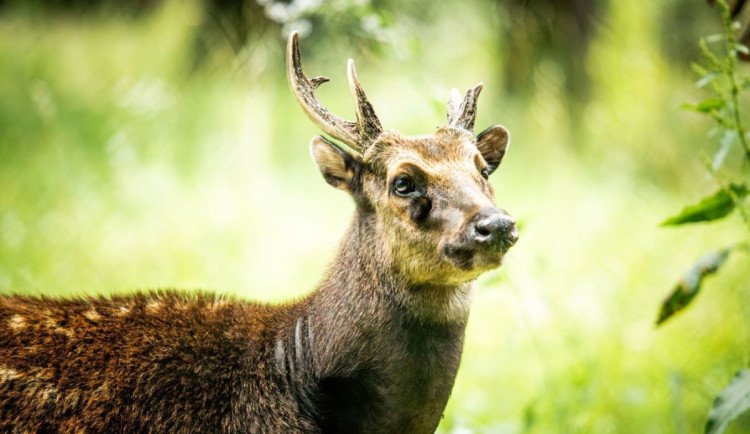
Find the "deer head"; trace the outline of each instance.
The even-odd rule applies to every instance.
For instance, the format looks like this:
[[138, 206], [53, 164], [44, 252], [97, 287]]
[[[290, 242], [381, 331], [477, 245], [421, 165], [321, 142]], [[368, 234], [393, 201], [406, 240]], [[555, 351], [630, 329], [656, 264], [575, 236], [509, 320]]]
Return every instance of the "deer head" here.
[[355, 105], [356, 122], [345, 120], [331, 113], [320, 103], [315, 94], [316, 87], [329, 80], [325, 77], [307, 78], [302, 71], [297, 31], [289, 36], [287, 51], [287, 73], [289, 82], [298, 102], [311, 120], [328, 135], [346, 145], [350, 150], [345, 149], [321, 136], [314, 137], [310, 143], [310, 151], [324, 178], [330, 185], [348, 192], [353, 196], [360, 213], [372, 214], [376, 220], [380, 239], [374, 242], [382, 243], [396, 272], [413, 284], [432, 284], [441, 285], [462, 283], [476, 278], [481, 273], [499, 266], [506, 251], [516, 242], [518, 235], [514, 220], [495, 205], [492, 188], [487, 178], [497, 169], [505, 154], [509, 140], [508, 130], [497, 124], [475, 136], [473, 132], [476, 114], [477, 98], [482, 88], [481, 84], [467, 90], [463, 98], [456, 89], [452, 89], [448, 102], [448, 122], [433, 134], [411, 137], [383, 128], [357, 77], [353, 60], [348, 61], [348, 81]]

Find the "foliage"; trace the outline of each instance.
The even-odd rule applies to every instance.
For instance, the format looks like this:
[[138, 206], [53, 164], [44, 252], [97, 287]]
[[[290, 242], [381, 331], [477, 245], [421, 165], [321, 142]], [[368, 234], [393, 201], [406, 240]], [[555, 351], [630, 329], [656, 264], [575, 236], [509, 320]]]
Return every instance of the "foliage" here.
[[[743, 123], [740, 101], [740, 91], [750, 88], [750, 77], [741, 78], [738, 69], [738, 54], [750, 54], [748, 47], [735, 41], [735, 30], [741, 27], [731, 19], [729, 7], [725, 0], [717, 0], [722, 12], [723, 33], [701, 39], [700, 45], [705, 65], [695, 65], [694, 69], [702, 76], [695, 85], [699, 88], [708, 87], [715, 96], [693, 105], [687, 104], [683, 107], [711, 117], [716, 123], [715, 134], [721, 137], [708, 168], [720, 187], [719, 191], [684, 209], [677, 215], [666, 220], [663, 225], [674, 226], [698, 222], [714, 222], [736, 211], [744, 221], [748, 233], [737, 233], [737, 238], [746, 238], [750, 232], [750, 218], [744, 202], [748, 192], [746, 170], [750, 161], [750, 146], [748, 142], [748, 132]], [[740, 241], [735, 245], [705, 254], [686, 272], [673, 291], [662, 304], [656, 323], [660, 325], [677, 312], [687, 307], [699, 292], [705, 277], [718, 271], [733, 250], [747, 251], [749, 243]], [[728, 427], [730, 422], [750, 408], [750, 371], [742, 370], [728, 386], [720, 392], [709, 415], [705, 433], [722, 434]], [[741, 162], [733, 172], [721, 169], [726, 165], [728, 156], [735, 156]], [[708, 43], [724, 43], [720, 55], [709, 49]], [[737, 145], [739, 150], [733, 153]]]
[[670, 296], [665, 300], [663, 304], [657, 320], [657, 326], [689, 304], [698, 292], [705, 277], [714, 273], [723, 265], [732, 249], [721, 249], [721, 250], [710, 252], [701, 257], [683, 276]]
[[711, 409], [705, 431], [706, 434], [721, 434], [726, 430], [730, 422], [738, 417], [744, 412], [750, 409], [750, 370], [741, 370], [737, 374], [726, 388], [716, 397], [713, 408]]
[[[750, 77], [741, 78], [738, 69], [738, 53], [750, 53], [747, 47], [736, 42], [734, 31], [739, 27], [730, 17], [729, 8], [725, 1], [718, 1], [722, 11], [724, 32], [701, 39], [700, 43], [705, 65], [694, 65], [694, 69], [702, 75], [695, 85], [700, 88], [708, 87], [715, 95], [697, 104], [684, 104], [685, 108], [710, 117], [717, 123], [714, 133], [720, 137], [718, 146], [715, 150], [709, 170], [720, 187], [717, 192], [700, 200], [697, 204], [686, 207], [678, 214], [661, 223], [666, 226], [675, 226], [691, 223], [716, 221], [736, 211], [744, 221], [750, 234], [750, 218], [744, 202], [748, 192], [747, 176], [744, 170], [750, 162], [750, 146], [748, 142], [748, 132], [743, 124], [740, 102], [740, 91], [750, 87]], [[744, 250], [744, 242], [722, 250], [723, 254], [709, 253], [694, 264], [663, 305], [656, 324], [660, 324], [672, 315], [687, 306], [700, 289], [704, 276], [715, 272], [722, 264], [732, 249]], [[730, 154], [741, 161], [740, 168], [733, 171], [721, 170]], [[723, 54], [717, 54], [709, 48], [708, 43], [723, 42]]]
[[747, 194], [748, 190], [744, 185], [738, 184], [730, 184], [726, 188], [722, 188], [712, 195], [704, 198], [697, 204], [688, 206], [682, 210], [679, 214], [664, 221], [661, 225], [668, 226], [674, 226], [687, 223], [702, 222], [707, 222], [720, 219], [728, 215], [735, 210], [740, 200], [744, 199]]

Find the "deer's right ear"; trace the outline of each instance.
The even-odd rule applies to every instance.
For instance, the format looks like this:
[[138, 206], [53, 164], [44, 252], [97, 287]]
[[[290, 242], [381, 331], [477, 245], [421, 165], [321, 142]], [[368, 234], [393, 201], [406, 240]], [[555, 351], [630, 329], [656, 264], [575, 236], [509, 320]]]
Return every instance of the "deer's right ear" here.
[[354, 193], [357, 185], [356, 178], [362, 163], [358, 157], [351, 154], [321, 136], [314, 136], [310, 143], [310, 152], [312, 157], [318, 166], [325, 180], [331, 185], [335, 187], [349, 192]]

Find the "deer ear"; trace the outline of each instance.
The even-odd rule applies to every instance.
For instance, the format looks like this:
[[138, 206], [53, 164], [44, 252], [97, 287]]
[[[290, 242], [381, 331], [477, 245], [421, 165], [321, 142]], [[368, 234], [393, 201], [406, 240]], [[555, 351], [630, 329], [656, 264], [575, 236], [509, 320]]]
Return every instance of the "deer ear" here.
[[493, 173], [499, 165], [505, 154], [509, 143], [509, 133], [502, 125], [496, 125], [486, 129], [477, 136], [477, 147], [485, 160], [489, 166], [489, 173]]
[[314, 136], [310, 143], [310, 152], [312, 157], [318, 166], [325, 180], [331, 185], [335, 187], [349, 192], [354, 193], [357, 184], [355, 179], [361, 165], [361, 160], [357, 157], [349, 153], [321, 136]]

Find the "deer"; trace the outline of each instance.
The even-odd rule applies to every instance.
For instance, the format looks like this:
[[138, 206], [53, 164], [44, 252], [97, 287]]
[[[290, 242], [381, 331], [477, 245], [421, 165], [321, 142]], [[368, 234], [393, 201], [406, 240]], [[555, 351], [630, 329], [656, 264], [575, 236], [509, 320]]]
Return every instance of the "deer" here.
[[308, 78], [302, 71], [298, 32], [291, 32], [287, 46], [287, 76], [293, 95], [312, 122], [331, 138], [315, 136], [308, 148], [326, 183], [351, 195], [356, 211], [327, 272], [315, 289], [297, 301], [272, 305], [214, 293], [164, 289], [103, 297], [56, 298], [16, 295], [0, 296], [0, 432], [25, 433], [344, 433], [428, 433], [437, 430], [459, 368], [474, 279], [498, 266], [519, 237], [514, 219], [496, 205], [488, 177], [497, 169], [507, 150], [510, 134], [498, 124], [477, 134], [473, 132], [481, 83], [462, 94], [452, 89], [447, 106], [447, 124], [428, 135], [408, 136], [383, 128], [358, 79], [353, 61], [349, 59], [347, 73], [357, 121], [346, 121], [327, 110], [314, 93], [327, 77]]

